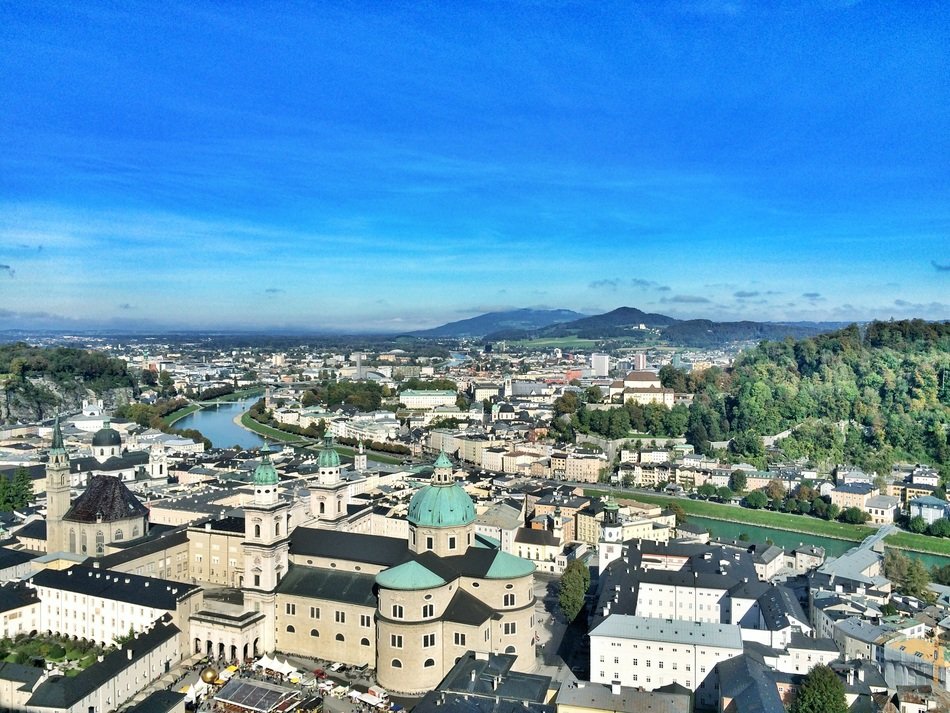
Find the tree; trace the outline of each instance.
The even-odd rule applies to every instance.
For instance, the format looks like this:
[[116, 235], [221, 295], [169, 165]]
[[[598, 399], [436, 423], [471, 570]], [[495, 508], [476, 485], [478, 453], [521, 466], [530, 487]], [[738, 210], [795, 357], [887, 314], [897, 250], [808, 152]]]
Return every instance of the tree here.
[[918, 534], [922, 534], [926, 531], [928, 526], [926, 520], [920, 516], [914, 516], [908, 523], [908, 529], [912, 532]]
[[141, 380], [143, 385], [150, 387], [154, 387], [158, 384], [157, 379], [155, 372], [150, 369], [143, 369], [141, 375]]
[[762, 491], [754, 491], [745, 496], [745, 502], [748, 507], [754, 509], [760, 509], [764, 507], [768, 504], [768, 498]]
[[898, 592], [923, 599], [931, 599], [931, 594], [927, 588], [929, 583], [929, 574], [919, 559], [911, 558], [896, 550], [887, 549], [885, 554], [884, 563], [885, 576], [895, 584]]
[[946, 518], [942, 518], [933, 522], [928, 529], [928, 534], [937, 537], [950, 537], [950, 521]]
[[734, 471], [731, 475], [729, 481], [729, 486], [732, 491], [736, 493], [740, 493], [744, 492], [747, 486], [747, 476], [741, 471]]
[[586, 593], [590, 583], [590, 574], [588, 569], [580, 560], [574, 559], [569, 562], [559, 582], [559, 604], [565, 616], [569, 622], [574, 620], [583, 608]]
[[731, 500], [734, 494], [732, 490], [727, 486], [722, 486], [717, 489], [716, 494], [719, 499], [723, 501]]
[[603, 391], [597, 386], [590, 386], [585, 391], [585, 400], [589, 403], [601, 403], [603, 400]]
[[697, 493], [702, 497], [707, 499], [715, 496], [717, 491], [716, 487], [711, 483], [706, 482], [699, 486]]
[[21, 466], [15, 470], [10, 489], [10, 497], [13, 508], [21, 508], [29, 504], [33, 494], [33, 488], [28, 468]]
[[816, 666], [806, 675], [798, 689], [797, 694], [790, 708], [788, 713], [848, 713], [848, 707], [846, 702], [844, 685], [835, 672], [827, 665], [821, 664]]
[[774, 500], [778, 499], [779, 500], [784, 499], [786, 494], [785, 489], [781, 481], [777, 479], [773, 479], [767, 484], [765, 492], [769, 499]]
[[870, 519], [870, 515], [859, 508], [854, 506], [846, 508], [842, 511], [839, 517], [840, 521], [849, 524], [862, 524], [866, 522]]
[[687, 515], [681, 504], [674, 502], [669, 502], [666, 507], [674, 514], [677, 526], [687, 521]]

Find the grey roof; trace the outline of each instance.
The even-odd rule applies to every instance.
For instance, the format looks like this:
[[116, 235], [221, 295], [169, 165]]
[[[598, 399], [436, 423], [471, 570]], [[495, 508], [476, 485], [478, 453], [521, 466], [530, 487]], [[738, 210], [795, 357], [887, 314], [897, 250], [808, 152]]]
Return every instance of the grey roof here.
[[616, 614], [608, 617], [589, 633], [591, 637], [599, 636], [694, 645], [705, 645], [742, 650], [741, 628], [735, 625], [684, 621]]
[[111, 476], [100, 474], [91, 478], [85, 491], [74, 502], [62, 519], [69, 521], [92, 523], [101, 519], [104, 523], [136, 517], [147, 517], [148, 511], [120, 479]]
[[774, 680], [768, 668], [751, 656], [737, 656], [717, 664], [720, 692], [721, 698], [732, 698], [732, 709], [746, 713], [785, 713], [785, 707]]
[[438, 687], [439, 691], [485, 696], [491, 699], [513, 699], [520, 703], [525, 701], [539, 703], [543, 703], [551, 683], [551, 677], [541, 675], [511, 671], [516, 657], [510, 654], [494, 654], [478, 656], [471, 651], [467, 651], [447, 674]]
[[58, 590], [78, 593], [170, 611], [177, 609], [177, 603], [191, 595], [200, 591], [199, 587], [175, 581], [148, 577], [133, 574], [104, 571], [79, 565], [75, 565], [65, 570], [44, 569], [36, 573], [30, 580], [35, 586], [43, 586]]
[[834, 488], [833, 492], [840, 493], [866, 495], [876, 488], [870, 483], [858, 482], [839, 486]]
[[158, 690], [151, 693], [142, 701], [138, 704], [130, 708], [126, 709], [125, 713], [169, 713], [176, 708], [181, 701], [185, 698], [185, 694], [169, 690]]
[[300, 527], [296, 527], [290, 537], [290, 552], [296, 555], [308, 555], [338, 559], [356, 561], [389, 566], [400, 563], [408, 558], [408, 544], [405, 539], [364, 534]]
[[794, 594], [789, 588], [780, 585], [771, 587], [758, 598], [760, 613], [767, 630], [776, 631], [803, 623], [807, 625], [808, 619]]
[[521, 543], [545, 546], [557, 546], [560, 542], [551, 532], [547, 530], [520, 527], [515, 536], [515, 541]]
[[808, 637], [797, 631], [793, 631], [787, 648], [794, 649], [824, 651], [838, 651], [838, 646], [832, 639]]
[[578, 685], [562, 685], [558, 693], [557, 700], [558, 705], [571, 706], [623, 713], [691, 713], [691, 695], [687, 693], [679, 693], [652, 691], [645, 691], [635, 688], [621, 687], [619, 694], [614, 694], [610, 686], [589, 682], [579, 682]]
[[491, 618], [495, 613], [493, 609], [459, 587], [442, 616], [443, 620], [471, 626], [479, 626]]
[[31, 561], [36, 555], [20, 550], [15, 550], [5, 547], [0, 547], [0, 570], [19, 565]]
[[908, 505], [916, 505], [920, 507], [937, 508], [944, 509], [948, 506], [948, 502], [932, 496], [923, 496], [912, 499]]
[[369, 574], [291, 565], [287, 574], [280, 582], [276, 590], [278, 594], [298, 596], [334, 601], [375, 608], [377, 600], [374, 593], [375, 575]]
[[12, 583], [0, 586], [0, 612], [5, 612], [38, 602], [39, 600], [36, 590], [21, 583]]

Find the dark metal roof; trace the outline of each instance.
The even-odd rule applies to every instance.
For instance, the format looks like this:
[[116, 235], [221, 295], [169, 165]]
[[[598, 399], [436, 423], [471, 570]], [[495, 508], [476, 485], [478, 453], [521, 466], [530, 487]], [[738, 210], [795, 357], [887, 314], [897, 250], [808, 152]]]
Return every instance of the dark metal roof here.
[[458, 589], [441, 617], [443, 620], [470, 626], [479, 626], [490, 619], [495, 614], [493, 609], [462, 589]]
[[376, 600], [374, 592], [375, 576], [370, 574], [313, 568], [292, 565], [287, 574], [281, 581], [276, 590], [278, 594], [298, 596], [335, 601], [375, 608]]
[[369, 563], [371, 564], [391, 566], [407, 560], [409, 553], [407, 541], [399, 538], [298, 527], [293, 532], [290, 538], [290, 550], [293, 555], [308, 555]]
[[66, 570], [43, 569], [30, 578], [34, 585], [48, 587], [62, 591], [68, 591], [170, 611], [176, 609], [178, 602], [199, 591], [200, 587], [173, 581], [125, 573], [113, 573], [79, 565], [75, 565]]
[[109, 522], [137, 517], [147, 517], [148, 511], [123, 483], [116, 477], [100, 474], [90, 479], [88, 487], [73, 503], [71, 507], [64, 516], [64, 520], [79, 522], [96, 522], [100, 519], [105, 522]]

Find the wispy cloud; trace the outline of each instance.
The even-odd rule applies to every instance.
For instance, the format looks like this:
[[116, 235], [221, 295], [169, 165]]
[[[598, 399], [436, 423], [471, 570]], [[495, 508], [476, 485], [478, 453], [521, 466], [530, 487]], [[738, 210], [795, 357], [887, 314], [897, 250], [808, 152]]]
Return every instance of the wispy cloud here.
[[617, 279], [601, 279], [590, 282], [588, 286], [590, 289], [616, 291], [620, 285], [621, 280]]
[[710, 304], [711, 300], [705, 297], [692, 295], [676, 295], [668, 298], [663, 297], [660, 301], [663, 303], [676, 304]]
[[738, 291], [734, 293], [734, 298], [741, 300], [749, 299], [757, 297], [761, 294], [759, 291]]
[[263, 290], [267, 294], [276, 294], [285, 292], [285, 290], [281, 288], [270, 287]]
[[938, 271], [943, 272], [950, 271], [950, 264], [940, 264], [935, 261], [931, 261], [931, 265]]
[[802, 297], [813, 302], [820, 301], [825, 299], [821, 293], [815, 292], [805, 292], [807, 293], [802, 293]]
[[0, 273], [5, 273], [11, 278], [15, 276], [15, 271], [13, 267], [9, 265], [4, 264], [0, 264]]
[[130, 310], [134, 309], [134, 306], [129, 303], [122, 303], [118, 305], [118, 309], [123, 310]]

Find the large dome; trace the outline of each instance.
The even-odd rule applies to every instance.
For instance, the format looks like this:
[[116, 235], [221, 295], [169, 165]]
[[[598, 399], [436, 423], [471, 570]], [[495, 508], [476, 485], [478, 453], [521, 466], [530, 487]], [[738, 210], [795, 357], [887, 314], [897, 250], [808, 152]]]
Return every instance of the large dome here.
[[470, 496], [457, 484], [449, 485], [428, 485], [419, 490], [411, 499], [408, 512], [408, 520], [412, 525], [424, 527], [456, 527], [471, 524], [476, 516], [474, 504]]
[[96, 432], [93, 438], [92, 443], [93, 447], [106, 447], [121, 446], [121, 437], [117, 430], [110, 427], [107, 422], [105, 427]]
[[324, 448], [320, 451], [318, 459], [318, 467], [323, 468], [338, 468], [341, 464], [339, 455], [333, 446], [333, 438], [328, 433], [324, 440]]

